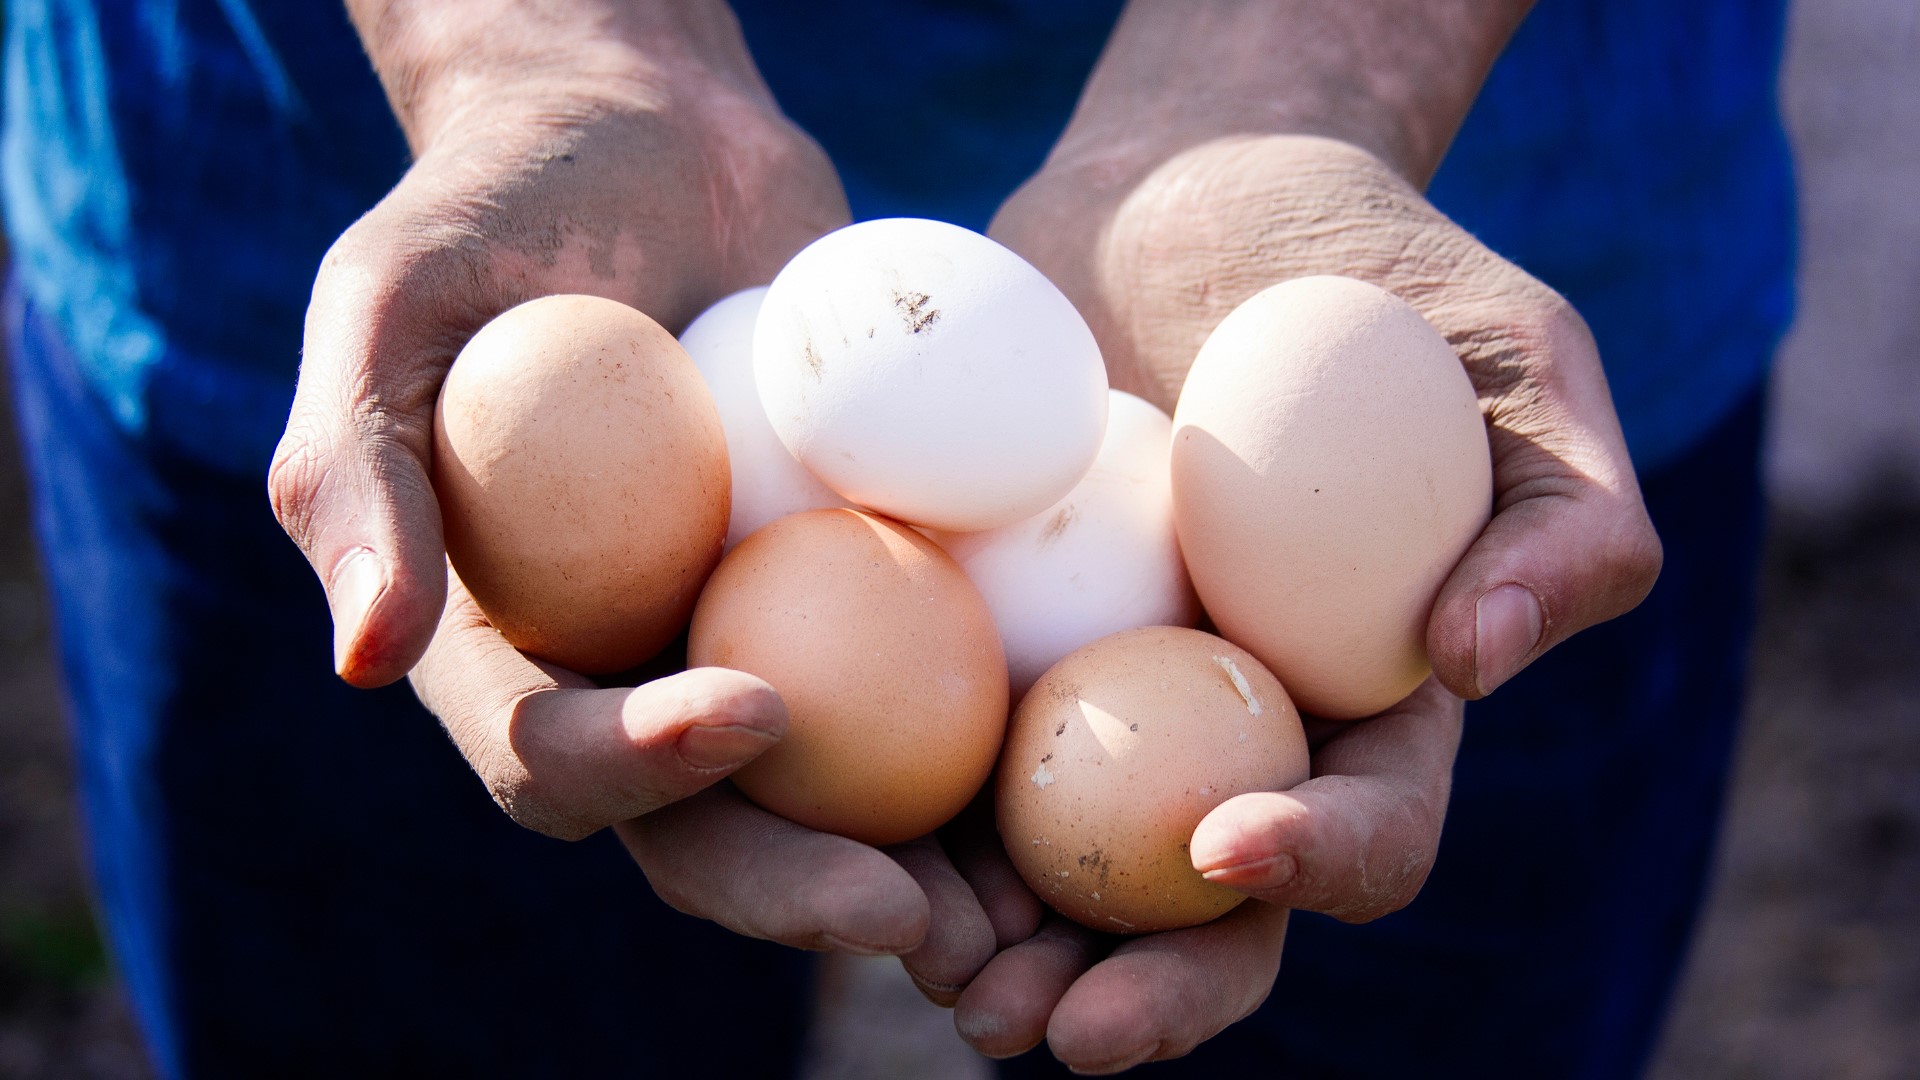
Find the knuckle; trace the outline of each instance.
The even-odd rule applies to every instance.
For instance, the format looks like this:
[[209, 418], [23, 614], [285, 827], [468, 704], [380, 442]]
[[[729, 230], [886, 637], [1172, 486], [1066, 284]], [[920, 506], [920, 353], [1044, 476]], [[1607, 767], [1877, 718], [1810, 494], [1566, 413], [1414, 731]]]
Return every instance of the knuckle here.
[[1402, 910], [1417, 897], [1431, 873], [1437, 858], [1439, 840], [1444, 822], [1447, 798], [1444, 784], [1438, 790], [1431, 790], [1406, 804], [1404, 819], [1394, 828], [1384, 831], [1373, 859], [1373, 873], [1365, 922]]
[[1632, 580], [1650, 587], [1664, 563], [1663, 544], [1649, 521], [1642, 514], [1621, 538], [1616, 540], [1613, 561]]
[[1512, 288], [1512, 300], [1498, 323], [1514, 347], [1527, 352], [1549, 354], [1583, 346], [1591, 348], [1593, 339], [1584, 319], [1570, 301], [1550, 287], [1514, 268], [1517, 284]]
[[313, 559], [322, 555], [316, 548], [325, 532], [340, 515], [355, 512], [339, 500], [370, 496], [402, 506], [430, 504], [434, 497], [424, 466], [430, 455], [431, 418], [386, 412], [376, 405], [349, 416], [343, 430], [298, 410], [278, 444], [267, 471], [267, 494], [272, 511], [288, 535]]
[[1520, 324], [1540, 349], [1558, 351], [1574, 348], [1597, 349], [1588, 323], [1570, 301], [1556, 291], [1536, 281], [1536, 287], [1529, 299], [1529, 313]]
[[676, 912], [698, 918], [706, 918], [707, 914], [700, 904], [696, 903], [691, 892], [680, 888], [673, 884], [667, 876], [655, 873], [646, 875], [650, 887], [660, 901]]
[[700, 918], [710, 918], [714, 913], [688, 878], [675, 856], [674, 847], [652, 818], [640, 818], [618, 826], [622, 840], [656, 896], [675, 911]]
[[1638, 605], [1652, 591], [1664, 564], [1664, 550], [1662, 542], [1643, 508], [1637, 506], [1630, 520], [1610, 534], [1599, 555], [1614, 601], [1609, 617], [1623, 613]]
[[350, 227], [331, 243], [323, 255], [316, 272], [315, 291], [320, 292], [331, 286], [336, 288], [343, 280], [359, 277], [372, 262], [372, 246], [369, 241], [371, 230], [366, 217]]
[[1446, 304], [1436, 321], [1468, 371], [1485, 406], [1494, 413], [1536, 409], [1557, 398], [1564, 367], [1556, 359], [1579, 355], [1597, 356], [1597, 347], [1584, 319], [1568, 300], [1556, 291], [1503, 261], [1500, 272], [1490, 275], [1489, 291], [1460, 302]]
[[[416, 673], [415, 684], [423, 702], [438, 716], [443, 727], [496, 804], [520, 827], [560, 840], [580, 840], [596, 831], [603, 823], [582, 812], [562, 787], [531, 767], [515, 745], [512, 722], [496, 723], [498, 716], [516, 717], [530, 692], [522, 690], [497, 693], [458, 682], [449, 685], [444, 671], [424, 676]], [[447, 625], [443, 618], [440, 636], [446, 633]]]
[[311, 427], [297, 420], [290, 424], [276, 448], [267, 473], [268, 495], [273, 512], [285, 531], [304, 550], [310, 551], [320, 493], [329, 470], [330, 455], [327, 442]]
[[708, 912], [695, 891], [681, 885], [675, 875], [654, 871], [645, 873], [650, 886], [657, 897], [669, 907], [680, 913], [702, 918], [708, 917]]
[[1626, 605], [1622, 611], [1635, 607], [1653, 591], [1653, 585], [1661, 576], [1661, 569], [1667, 562], [1667, 551], [1661, 542], [1661, 538], [1642, 512], [1640, 525], [1624, 543], [1617, 554]]
[[1434, 867], [1444, 809], [1444, 796], [1414, 798], [1403, 805], [1394, 819], [1379, 826], [1366, 842], [1356, 845], [1353, 864], [1343, 873], [1328, 875], [1325, 882], [1331, 902], [1322, 909], [1324, 913], [1349, 924], [1366, 923], [1401, 910], [1417, 897]]
[[647, 760], [636, 762], [636, 778], [618, 789], [607, 792], [609, 811], [625, 816], [634, 816], [646, 814], [677, 801], [687, 793], [673, 783], [653, 776]]
[[596, 831], [598, 826], [580, 819], [578, 815], [568, 811], [560, 800], [516, 759], [501, 763], [493, 761], [476, 762], [475, 767], [495, 803], [517, 824], [526, 829], [557, 839], [569, 841], [582, 839]]
[[1431, 854], [1406, 853], [1397, 861], [1381, 861], [1363, 870], [1361, 883], [1356, 896], [1346, 903], [1330, 906], [1324, 913], [1350, 924], [1367, 923], [1398, 911], [1410, 904], [1424, 884], [1432, 868], [1433, 860]]

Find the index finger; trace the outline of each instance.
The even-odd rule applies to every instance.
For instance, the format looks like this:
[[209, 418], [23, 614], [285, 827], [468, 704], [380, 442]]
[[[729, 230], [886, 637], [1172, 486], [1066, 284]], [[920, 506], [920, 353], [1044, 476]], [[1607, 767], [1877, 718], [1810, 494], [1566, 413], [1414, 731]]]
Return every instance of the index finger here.
[[1287, 791], [1243, 794], [1218, 805], [1197, 827], [1190, 848], [1193, 864], [1207, 879], [1275, 904], [1324, 913], [1349, 922], [1364, 922], [1402, 908], [1418, 893], [1434, 862], [1450, 790], [1452, 765], [1461, 736], [1463, 705], [1431, 678], [1397, 706], [1375, 717], [1326, 726], [1312, 756], [1313, 778]]
[[909, 871], [880, 850], [843, 837], [805, 828], [754, 805], [729, 784], [721, 784], [645, 816], [617, 824], [616, 831], [658, 895], [675, 909], [711, 920], [737, 932], [801, 948], [836, 950], [870, 955], [911, 953], [926, 940], [933, 912], [930, 899]]
[[412, 677], [415, 688], [502, 807], [521, 825], [569, 840], [651, 811], [705, 788], [775, 743], [786, 730], [786, 706], [765, 682], [745, 673], [713, 668], [684, 671], [631, 688], [600, 689], [588, 678], [521, 654], [493, 628], [450, 568], [446, 571], [450, 598], [439, 629]]

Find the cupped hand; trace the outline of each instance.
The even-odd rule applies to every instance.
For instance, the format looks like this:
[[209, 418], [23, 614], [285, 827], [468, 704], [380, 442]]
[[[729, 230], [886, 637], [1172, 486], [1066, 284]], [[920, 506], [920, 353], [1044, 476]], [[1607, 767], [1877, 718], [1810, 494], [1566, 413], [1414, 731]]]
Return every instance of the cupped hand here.
[[[375, 686], [406, 674], [500, 805], [524, 827], [571, 839], [614, 825], [657, 891], [674, 906], [745, 933], [798, 946], [903, 954], [930, 986], [963, 984], [992, 955], [994, 942], [979, 906], [932, 839], [887, 852], [797, 827], [751, 805], [721, 779], [779, 739], [787, 714], [775, 691], [753, 676], [717, 669], [680, 671], [665, 657], [639, 686], [611, 688], [516, 651], [491, 625], [445, 562], [437, 503], [428, 482], [433, 406], [444, 375], [465, 340], [491, 317], [526, 299], [554, 293], [593, 293], [629, 303], [675, 331], [722, 295], [769, 280], [797, 249], [849, 218], [837, 177], [821, 151], [778, 113], [718, 4], [597, 6], [595, 18], [568, 19], [558, 8], [490, 3], [468, 23], [415, 26], [361, 3], [363, 29], [418, 158], [398, 187], [332, 247], [315, 281], [297, 398], [269, 480], [275, 511], [319, 573], [335, 618], [335, 667], [350, 683]], [[569, 34], [591, 34], [579, 58], [534, 55], [536, 43], [571, 49]], [[613, 28], [662, 51], [635, 64]], [[480, 26], [481, 40], [460, 42], [458, 26]], [[502, 21], [548, 21], [513, 34]]]
[[1494, 517], [1440, 590], [1428, 623], [1427, 644], [1436, 675], [1456, 695], [1470, 699], [1486, 695], [1561, 640], [1633, 608], [1649, 592], [1661, 562], [1660, 545], [1642, 502], [1593, 339], [1579, 315], [1557, 293], [1484, 247], [1427, 203], [1415, 185], [1368, 151], [1346, 142], [1318, 136], [1268, 134], [1217, 137], [1158, 156], [1125, 139], [1080, 138], [1067, 145], [1001, 211], [991, 231], [1046, 272], [1073, 299], [1096, 332], [1114, 384], [1172, 409], [1193, 358], [1211, 330], [1239, 303], [1275, 282], [1313, 274], [1341, 274], [1372, 281], [1411, 303], [1452, 343], [1476, 389], [1488, 427], [1495, 491]]
[[990, 231], [1049, 275], [1089, 318], [1115, 384], [1171, 410], [1199, 345], [1232, 308], [1263, 288], [1296, 277], [1329, 272], [1366, 279], [1397, 294], [1421, 311], [1453, 345], [1477, 390], [1488, 425], [1496, 494], [1494, 517], [1443, 586], [1428, 622], [1428, 646], [1436, 676], [1390, 711], [1361, 721], [1313, 725], [1313, 779], [1289, 792], [1242, 795], [1218, 807], [1197, 829], [1190, 849], [1197, 870], [1258, 899], [1205, 926], [1117, 941], [1050, 917], [1031, 938], [998, 954], [960, 997], [955, 1024], [982, 1053], [1004, 1057], [1045, 1041], [1074, 1070], [1103, 1073], [1181, 1055], [1259, 1007], [1278, 971], [1289, 908], [1360, 922], [1387, 914], [1413, 900], [1438, 848], [1465, 698], [1482, 697], [1565, 637], [1636, 606], [1657, 575], [1661, 550], [1642, 503], [1593, 341], [1580, 318], [1558, 294], [1476, 242], [1427, 203], [1414, 183], [1372, 153], [1339, 139], [1297, 134], [1229, 135], [1155, 147], [1152, 135], [1072, 130], [1043, 170], [1005, 204]]
[[[336, 241], [319, 269], [307, 317], [303, 362], [289, 423], [270, 470], [269, 487], [275, 512], [322, 580], [333, 615], [336, 671], [356, 686], [384, 685], [406, 673], [426, 648], [444, 603], [443, 545], [438, 508], [428, 480], [433, 408], [444, 375], [461, 346], [487, 320], [522, 301], [554, 293], [591, 293], [626, 302], [676, 332], [705, 306], [734, 290], [766, 282], [799, 247], [849, 219], [843, 193], [823, 152], [782, 117], [750, 69], [711, 68], [681, 57], [620, 80], [554, 73], [479, 75], [461, 70], [452, 90], [429, 96], [409, 115], [406, 94], [396, 93], [418, 159], [391, 193]], [[415, 87], [420, 75], [390, 79]]]

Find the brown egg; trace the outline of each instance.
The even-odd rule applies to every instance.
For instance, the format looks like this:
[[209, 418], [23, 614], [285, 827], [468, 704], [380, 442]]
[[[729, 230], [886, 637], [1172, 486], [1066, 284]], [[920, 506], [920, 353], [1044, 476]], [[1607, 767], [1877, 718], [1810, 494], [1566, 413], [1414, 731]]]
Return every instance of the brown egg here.
[[1344, 720], [1378, 713], [1410, 693], [1430, 673], [1425, 630], [1437, 591], [1491, 516], [1492, 481], [1486, 429], [1471, 382], [1446, 339], [1408, 304], [1374, 285], [1347, 278], [1320, 275], [1275, 285], [1238, 306], [1209, 337], [1192, 366], [1175, 412], [1172, 467], [1176, 527], [1184, 557], [1203, 605], [1221, 634], [1260, 657], [1308, 714]]
[[727, 556], [710, 580], [695, 612], [689, 642], [689, 663], [737, 669], [762, 677], [780, 693], [789, 711], [789, 726], [783, 740], [731, 777], [754, 802], [799, 824], [881, 846], [925, 835], [954, 817], [986, 782], [998, 752], [1008, 709], [1007, 669], [993, 617], [964, 572], [938, 546], [912, 529], [877, 516], [850, 510], [816, 510], [785, 517], [751, 534]]
[[442, 511], [448, 557], [485, 614], [516, 648], [577, 671], [602, 674], [633, 667], [652, 656], [684, 629], [702, 585], [720, 557], [728, 519], [730, 482], [725, 444], [717, 411], [695, 366], [671, 334], [645, 315], [616, 301], [590, 296], [549, 296], [517, 306], [488, 323], [467, 343], [449, 372], [436, 410], [433, 481]]
[[996, 778], [997, 823], [1006, 850], [1026, 883], [1054, 909], [1088, 927], [1111, 933], [1146, 933], [1202, 923], [1221, 915], [1246, 898], [1241, 893], [1207, 882], [1191, 865], [1188, 846], [1196, 826], [1215, 806], [1240, 793], [1288, 789], [1308, 778], [1308, 751], [1299, 715], [1279, 682], [1247, 652], [1211, 634], [1185, 628], [1150, 627], [1113, 634], [1080, 648], [1047, 671], [1022, 700], [1009, 727]]

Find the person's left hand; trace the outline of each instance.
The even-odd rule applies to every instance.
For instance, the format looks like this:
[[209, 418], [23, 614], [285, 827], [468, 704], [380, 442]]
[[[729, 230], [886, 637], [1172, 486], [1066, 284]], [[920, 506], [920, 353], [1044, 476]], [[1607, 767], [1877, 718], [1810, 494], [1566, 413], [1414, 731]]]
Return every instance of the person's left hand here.
[[1277, 975], [1290, 909], [1318, 911], [1353, 923], [1398, 911], [1415, 896], [1433, 863], [1449, 793], [1451, 768], [1461, 731], [1462, 704], [1431, 678], [1413, 695], [1379, 716], [1352, 722], [1309, 722], [1313, 778], [1286, 792], [1243, 794], [1220, 805], [1199, 824], [1190, 846], [1194, 865], [1211, 880], [1255, 897], [1216, 920], [1194, 927], [1124, 939], [1097, 933], [1054, 914], [1041, 919], [1039, 901], [1007, 888], [1010, 865], [978, 857], [955, 858], [975, 888], [1005, 946], [957, 997], [955, 1027], [975, 1050], [992, 1057], [1013, 1056], [1046, 1041], [1054, 1055], [1078, 1073], [1114, 1073], [1141, 1063], [1180, 1057], [1261, 1005]]
[[1273, 985], [1290, 907], [1360, 922], [1398, 910], [1420, 890], [1437, 851], [1466, 697], [1481, 697], [1572, 632], [1630, 609], [1645, 595], [1659, 566], [1659, 547], [1640, 499], [1590, 333], [1563, 298], [1477, 242], [1425, 202], [1414, 182], [1366, 148], [1341, 140], [1295, 133], [1207, 138], [1174, 128], [1163, 146], [1138, 129], [1081, 124], [998, 215], [991, 232], [1059, 284], [1095, 330], [1113, 383], [1171, 410], [1200, 344], [1233, 307], [1264, 287], [1307, 274], [1336, 273], [1368, 279], [1407, 299], [1450, 340], [1475, 386], [1489, 421], [1496, 513], [1435, 598], [1426, 641], [1436, 674], [1408, 699], [1375, 718], [1311, 728], [1314, 778], [1290, 792], [1239, 796], [1216, 809], [1197, 829], [1190, 848], [1196, 870], [1259, 899], [1208, 925], [1120, 942], [1055, 919], [993, 960], [960, 997], [955, 1024], [979, 1051], [1001, 1057], [1046, 1042], [1074, 1070], [1096, 1073], [1181, 1055], [1255, 1009]]

